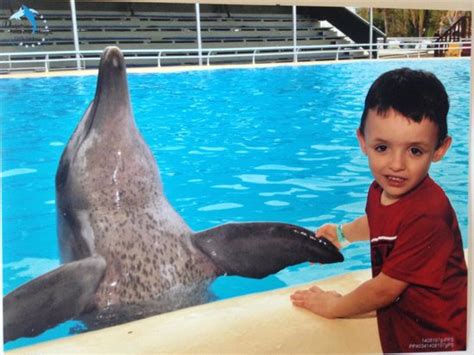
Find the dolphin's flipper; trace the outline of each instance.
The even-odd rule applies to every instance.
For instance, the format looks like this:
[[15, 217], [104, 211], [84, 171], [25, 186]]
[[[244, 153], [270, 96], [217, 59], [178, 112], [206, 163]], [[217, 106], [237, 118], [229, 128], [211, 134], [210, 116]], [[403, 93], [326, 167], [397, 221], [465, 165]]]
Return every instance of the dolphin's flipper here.
[[324, 238], [316, 238], [313, 232], [298, 226], [281, 223], [229, 223], [193, 235], [193, 243], [212, 260], [222, 273], [255, 278], [261, 278], [274, 273], [286, 267], [307, 261], [321, 263], [329, 263], [340, 262], [344, 260], [343, 256], [335, 246]]
[[96, 289], [104, 274], [106, 263], [104, 258], [99, 257], [90, 257], [63, 265], [56, 269], [27, 283], [5, 296], [3, 300], [4, 336], [4, 343], [22, 337], [32, 337], [68, 319], [75, 317], [85, 310], [92, 300]]

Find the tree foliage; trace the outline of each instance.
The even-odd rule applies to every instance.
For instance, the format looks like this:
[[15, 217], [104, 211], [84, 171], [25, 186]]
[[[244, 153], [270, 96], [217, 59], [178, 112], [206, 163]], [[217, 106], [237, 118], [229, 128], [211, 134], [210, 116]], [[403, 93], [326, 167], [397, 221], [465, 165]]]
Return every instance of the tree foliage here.
[[[460, 11], [419, 10], [401, 9], [373, 9], [373, 25], [384, 31], [388, 37], [432, 37], [442, 33], [446, 30], [460, 18], [466, 14], [466, 12]], [[357, 9], [358, 14], [369, 21], [369, 9]]]

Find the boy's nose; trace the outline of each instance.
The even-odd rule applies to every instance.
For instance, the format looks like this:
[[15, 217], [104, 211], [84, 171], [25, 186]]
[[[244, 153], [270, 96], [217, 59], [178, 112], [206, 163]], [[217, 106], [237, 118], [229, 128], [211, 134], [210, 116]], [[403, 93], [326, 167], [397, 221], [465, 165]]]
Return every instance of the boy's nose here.
[[389, 166], [392, 171], [400, 171], [405, 169], [405, 160], [402, 152], [395, 152], [392, 156], [390, 162], [390, 166]]

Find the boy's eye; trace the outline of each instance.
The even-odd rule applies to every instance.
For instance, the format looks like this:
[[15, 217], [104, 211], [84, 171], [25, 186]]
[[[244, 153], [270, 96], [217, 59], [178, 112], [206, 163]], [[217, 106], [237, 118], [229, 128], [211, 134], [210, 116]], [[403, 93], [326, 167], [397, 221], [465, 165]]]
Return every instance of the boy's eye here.
[[385, 152], [387, 150], [387, 146], [385, 145], [379, 145], [375, 146], [375, 151], [378, 152]]
[[420, 148], [414, 147], [410, 148], [411, 155], [412, 154], [416, 156], [419, 156], [423, 154], [423, 152]]

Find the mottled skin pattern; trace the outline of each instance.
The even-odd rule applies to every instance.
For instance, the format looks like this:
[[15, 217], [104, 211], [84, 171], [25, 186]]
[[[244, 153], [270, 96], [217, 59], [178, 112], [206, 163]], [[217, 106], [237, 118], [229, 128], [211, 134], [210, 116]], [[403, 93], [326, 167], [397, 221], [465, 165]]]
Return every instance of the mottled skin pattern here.
[[208, 258], [193, 246], [190, 239], [192, 232], [170, 205], [164, 195], [155, 159], [135, 126], [130, 103], [124, 61], [118, 48], [107, 48], [101, 62], [96, 96], [70, 140], [62, 156], [56, 177], [58, 220], [58, 232], [62, 259], [64, 263], [98, 254], [105, 258], [107, 266], [104, 277], [98, 289], [92, 306], [102, 309], [108, 306], [141, 302], [155, 298], [167, 290], [179, 292], [196, 283], [207, 283], [217, 275], [216, 267]]

